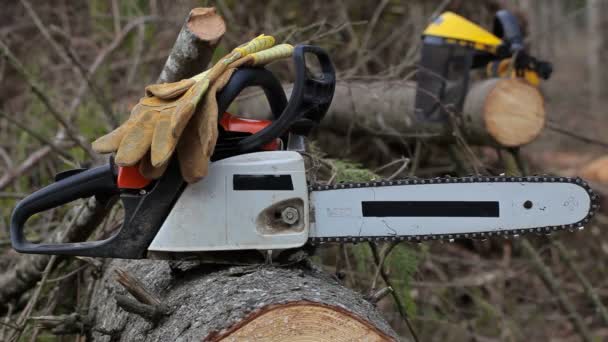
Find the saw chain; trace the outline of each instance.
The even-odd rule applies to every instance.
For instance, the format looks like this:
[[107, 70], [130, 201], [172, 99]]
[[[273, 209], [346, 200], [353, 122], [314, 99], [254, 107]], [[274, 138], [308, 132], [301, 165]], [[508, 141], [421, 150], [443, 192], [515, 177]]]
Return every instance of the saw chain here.
[[395, 180], [384, 180], [365, 182], [344, 182], [331, 185], [313, 184], [309, 186], [309, 191], [313, 192], [339, 189], [358, 188], [367, 188], [393, 186], [432, 184], [460, 183], [498, 182], [521, 183], [572, 183], [585, 189], [591, 200], [590, 210], [584, 218], [576, 223], [554, 226], [548, 226], [529, 229], [518, 229], [454, 234], [433, 234], [398, 236], [351, 236], [329, 237], [310, 237], [309, 242], [314, 245], [319, 245], [327, 243], [387, 242], [392, 241], [406, 241], [418, 243], [425, 241], [445, 241], [452, 242], [456, 239], [480, 239], [484, 240], [489, 237], [502, 236], [506, 238], [516, 238], [523, 234], [536, 233], [542, 235], [549, 235], [553, 232], [567, 230], [572, 231], [583, 229], [585, 224], [589, 223], [591, 219], [598, 211], [600, 198], [582, 178], [576, 178], [542, 175], [521, 177], [511, 176], [480, 176], [421, 178], [410, 178]]

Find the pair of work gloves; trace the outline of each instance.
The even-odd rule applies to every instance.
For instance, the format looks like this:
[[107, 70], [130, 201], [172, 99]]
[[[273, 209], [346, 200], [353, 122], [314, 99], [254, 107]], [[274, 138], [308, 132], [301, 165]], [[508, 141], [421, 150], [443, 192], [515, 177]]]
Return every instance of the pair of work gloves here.
[[176, 150], [182, 175], [185, 181], [192, 184], [207, 175], [209, 159], [213, 153], [218, 135], [218, 110], [216, 95], [229, 81], [232, 74], [240, 66], [260, 66], [292, 55], [293, 47], [288, 44], [275, 45], [275, 38], [263, 34], [236, 48], [220, 60], [211, 68], [191, 78], [176, 82], [150, 85], [145, 88], [145, 96], [133, 107], [129, 119], [116, 129], [94, 141], [92, 147], [98, 153], [115, 153], [115, 163], [120, 166], [139, 166], [139, 171], [145, 178], [156, 179], [163, 175], [172, 156]]

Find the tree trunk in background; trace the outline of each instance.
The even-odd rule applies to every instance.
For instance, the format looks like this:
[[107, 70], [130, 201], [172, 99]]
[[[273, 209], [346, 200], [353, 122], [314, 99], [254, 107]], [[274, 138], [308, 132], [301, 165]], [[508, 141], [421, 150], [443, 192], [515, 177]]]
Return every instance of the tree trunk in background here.
[[603, 116], [601, 104], [605, 86], [603, 84], [604, 76], [608, 74], [604, 71], [606, 65], [602, 65], [602, 61], [606, 62], [605, 58], [607, 54], [604, 51], [606, 47], [604, 40], [608, 37], [602, 28], [607, 28], [604, 21], [608, 22], [605, 18], [608, 7], [605, 0], [588, 0], [587, 7], [587, 36], [588, 46], [587, 61], [589, 80], [590, 103], [589, 110], [592, 115]]
[[[385, 136], [450, 140], [454, 138], [449, 124], [418, 122], [414, 114], [416, 83], [409, 81], [338, 81], [332, 103], [326, 116], [321, 122], [321, 129], [330, 130], [342, 135], [359, 132], [369, 136]], [[513, 147], [529, 143], [535, 139], [544, 127], [545, 116], [543, 95], [537, 89], [520, 80], [495, 78], [472, 84], [466, 98], [461, 128], [472, 143]], [[265, 117], [269, 116], [269, 109], [262, 93], [256, 96], [245, 96], [237, 102], [241, 112]], [[291, 87], [286, 85], [286, 92], [290, 95]]]

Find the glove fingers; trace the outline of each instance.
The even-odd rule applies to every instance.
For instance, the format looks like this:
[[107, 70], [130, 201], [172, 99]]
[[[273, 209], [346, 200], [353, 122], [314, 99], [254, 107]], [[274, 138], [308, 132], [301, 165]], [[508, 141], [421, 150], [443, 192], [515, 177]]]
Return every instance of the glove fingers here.
[[171, 129], [171, 121], [173, 114], [171, 111], [165, 110], [159, 114], [154, 128], [151, 146], [151, 163], [153, 167], [158, 167], [167, 162], [171, 156], [177, 144], [177, 140], [173, 135]]
[[133, 166], [143, 157], [150, 148], [152, 140], [155, 125], [158, 118], [159, 112], [155, 111], [149, 111], [141, 114], [134, 123], [132, 128], [127, 131], [119, 146], [115, 160], [117, 165], [122, 166]]
[[185, 181], [189, 183], [195, 183], [207, 175], [209, 159], [203, 155], [204, 153], [198, 133], [198, 127], [195, 125], [188, 125], [185, 129], [179, 142], [177, 149], [178, 158], [182, 175]]
[[[214, 87], [213, 92], [217, 93], [219, 91], [228, 83], [231, 77], [236, 70], [236, 68], [229, 68], [218, 78], [214, 85]], [[218, 103], [217, 102], [216, 99], [214, 102]]]
[[[196, 109], [199, 102], [203, 95], [207, 91], [209, 84], [209, 80], [205, 79], [197, 84], [195, 87], [189, 90], [193, 93], [191, 95], [177, 106], [171, 120], [171, 129], [173, 136], [178, 140], [183, 130], [190, 120]], [[188, 94], [183, 96], [190, 95]]]
[[243, 65], [250, 65], [253, 61], [253, 55], [248, 55], [233, 62], [228, 65], [228, 69], [232, 69], [237, 68]]
[[203, 108], [197, 119], [196, 124], [203, 152], [206, 159], [209, 159], [213, 153], [214, 148], [217, 140], [218, 134], [217, 123], [218, 125], [218, 109], [216, 97], [217, 91], [225, 86], [236, 69], [228, 69], [223, 73], [211, 87], [205, 96]]
[[166, 100], [175, 98], [182, 95], [196, 83], [193, 79], [184, 79], [177, 82], [157, 84], [150, 85], [145, 88], [146, 96], [150, 97], [154, 96], [158, 98]]
[[253, 39], [249, 42], [234, 49], [233, 51], [240, 53], [240, 57], [243, 57], [249, 54], [264, 50], [273, 46], [275, 42], [275, 38], [263, 34]]
[[145, 178], [150, 179], [157, 179], [161, 177], [167, 169], [169, 162], [163, 164], [158, 167], [154, 167], [151, 163], [151, 154], [149, 151], [141, 160], [139, 164], [139, 171]]
[[123, 124], [109, 133], [97, 139], [92, 143], [92, 147], [95, 152], [100, 153], [108, 153], [115, 152], [118, 148], [123, 138], [126, 133], [132, 126], [132, 120], [128, 120]]
[[252, 65], [265, 65], [270, 63], [276, 60], [289, 57], [293, 54], [294, 47], [289, 44], [280, 44], [269, 49], [254, 53], [255, 54], [250, 55], [253, 60]]

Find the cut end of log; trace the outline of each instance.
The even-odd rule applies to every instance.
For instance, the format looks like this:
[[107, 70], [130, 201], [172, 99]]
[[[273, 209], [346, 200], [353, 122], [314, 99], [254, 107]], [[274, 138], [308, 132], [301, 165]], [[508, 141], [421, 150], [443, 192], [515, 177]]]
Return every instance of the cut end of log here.
[[304, 301], [300, 301], [279, 305], [273, 305], [259, 310], [224, 332], [206, 338], [205, 341], [238, 341], [249, 340], [274, 341], [395, 341], [392, 337], [385, 334], [368, 322], [339, 307]]
[[222, 17], [216, 13], [216, 9], [213, 7], [208, 8], [195, 8], [191, 10], [187, 22], [188, 29], [201, 40], [213, 43], [217, 42], [224, 34], [226, 30], [226, 26]]
[[586, 180], [605, 184], [608, 183], [608, 156], [603, 156], [594, 160], [588, 164], [583, 167], [580, 172], [580, 176]]
[[519, 79], [495, 79], [489, 83], [492, 87], [486, 97], [482, 112], [483, 118], [487, 132], [492, 137], [501, 145], [507, 147], [514, 147], [524, 145], [534, 140], [540, 133], [544, 127], [545, 119], [544, 99], [539, 90], [535, 87]]

